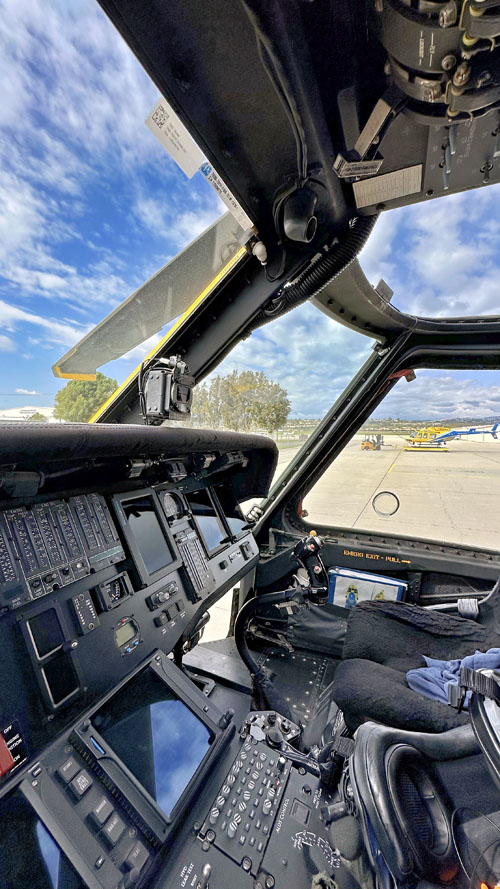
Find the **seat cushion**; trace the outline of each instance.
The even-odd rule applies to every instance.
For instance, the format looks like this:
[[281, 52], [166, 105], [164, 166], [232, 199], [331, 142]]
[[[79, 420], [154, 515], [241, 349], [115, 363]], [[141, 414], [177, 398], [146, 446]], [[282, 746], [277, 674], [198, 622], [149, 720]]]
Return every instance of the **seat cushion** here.
[[389, 666], [361, 658], [351, 658], [341, 662], [337, 669], [334, 682], [333, 695], [336, 703], [343, 712], [347, 727], [352, 732], [365, 721], [371, 720], [395, 727], [414, 731], [429, 732], [441, 732], [468, 723], [468, 716], [441, 703], [427, 699], [412, 690], [407, 686], [404, 673]]
[[369, 601], [356, 605], [349, 618], [342, 659], [361, 658], [390, 666], [403, 673], [423, 665], [422, 655], [443, 659], [463, 658], [477, 650], [484, 651], [499, 644], [500, 637], [490, 629], [473, 621], [451, 615], [401, 603]]

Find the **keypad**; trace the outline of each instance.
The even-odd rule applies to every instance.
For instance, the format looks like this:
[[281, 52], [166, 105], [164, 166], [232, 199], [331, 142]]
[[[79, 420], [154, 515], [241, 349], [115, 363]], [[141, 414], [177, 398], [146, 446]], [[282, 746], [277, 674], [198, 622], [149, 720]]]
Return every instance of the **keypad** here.
[[212, 843], [221, 849], [239, 864], [245, 855], [251, 860], [251, 871], [255, 873], [264, 851], [279, 806], [290, 768], [290, 762], [278, 769], [277, 764], [279, 753], [252, 739], [247, 738], [225, 777], [208, 813], [200, 833], [203, 837], [209, 828], [215, 835]]

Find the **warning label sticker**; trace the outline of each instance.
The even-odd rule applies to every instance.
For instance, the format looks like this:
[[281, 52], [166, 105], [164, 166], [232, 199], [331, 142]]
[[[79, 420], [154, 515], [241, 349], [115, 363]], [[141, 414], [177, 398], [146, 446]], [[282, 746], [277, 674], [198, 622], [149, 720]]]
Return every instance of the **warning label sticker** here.
[[27, 759], [27, 750], [26, 745], [20, 731], [19, 723], [16, 719], [1, 731], [9, 751], [14, 761], [14, 765], [10, 771], [10, 774]]
[[353, 184], [353, 189], [357, 208], [374, 205], [421, 191], [422, 169], [422, 164], [407, 168], [360, 181]]
[[165, 100], [161, 99], [147, 118], [145, 123], [182, 170], [191, 179], [205, 159], [203, 153], [177, 115]]
[[201, 172], [229, 210], [242, 228], [246, 230], [252, 226], [252, 222], [243, 209], [214, 168], [208, 162], [204, 162], [200, 168]]

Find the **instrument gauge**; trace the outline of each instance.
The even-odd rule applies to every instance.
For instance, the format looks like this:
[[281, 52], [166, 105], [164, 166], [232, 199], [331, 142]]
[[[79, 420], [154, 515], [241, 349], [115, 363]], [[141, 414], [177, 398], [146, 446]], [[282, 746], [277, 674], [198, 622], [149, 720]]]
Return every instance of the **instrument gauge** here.
[[183, 504], [180, 498], [174, 494], [167, 492], [165, 492], [162, 498], [162, 507], [169, 522], [172, 522], [182, 517], [184, 510]]

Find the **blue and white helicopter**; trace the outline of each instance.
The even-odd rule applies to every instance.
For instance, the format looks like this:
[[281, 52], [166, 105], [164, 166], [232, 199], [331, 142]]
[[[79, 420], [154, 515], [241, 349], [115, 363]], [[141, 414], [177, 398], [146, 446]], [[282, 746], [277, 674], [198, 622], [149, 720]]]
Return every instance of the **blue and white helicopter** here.
[[444, 449], [442, 445], [460, 436], [465, 436], [491, 434], [494, 439], [498, 438], [497, 432], [500, 422], [496, 422], [491, 428], [479, 427], [448, 429], [441, 427], [426, 427], [411, 434], [407, 439], [409, 446], [405, 449], [410, 450], [417, 448], [430, 450], [436, 448]]

